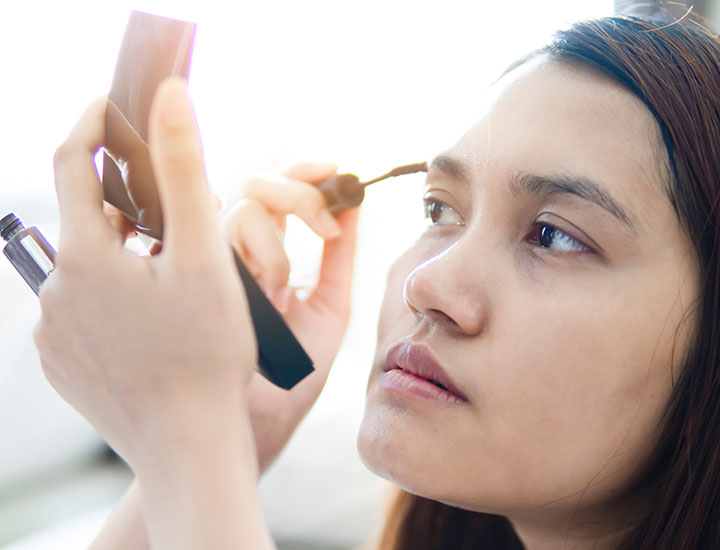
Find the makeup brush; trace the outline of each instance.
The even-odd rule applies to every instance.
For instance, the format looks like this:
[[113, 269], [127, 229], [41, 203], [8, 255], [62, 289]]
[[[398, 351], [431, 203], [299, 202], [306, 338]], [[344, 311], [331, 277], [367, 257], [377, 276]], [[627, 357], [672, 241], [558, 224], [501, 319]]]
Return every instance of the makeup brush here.
[[427, 172], [427, 162], [417, 163], [399, 166], [376, 178], [361, 183], [357, 175], [348, 173], [344, 174], [338, 174], [321, 183], [318, 188], [323, 194], [327, 202], [330, 212], [334, 213], [349, 208], [359, 206], [363, 201], [365, 194], [365, 188], [374, 183], [393, 177], [420, 172]]

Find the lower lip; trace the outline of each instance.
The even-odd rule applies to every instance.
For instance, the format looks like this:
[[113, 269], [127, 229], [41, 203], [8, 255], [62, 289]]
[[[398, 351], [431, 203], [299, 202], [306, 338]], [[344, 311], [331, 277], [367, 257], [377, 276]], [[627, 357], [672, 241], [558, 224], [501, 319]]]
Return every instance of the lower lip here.
[[396, 368], [382, 373], [379, 380], [379, 386], [395, 394], [408, 398], [420, 399], [426, 401], [432, 401], [442, 405], [454, 405], [466, 403], [466, 401], [455, 394], [441, 388], [437, 386], [425, 379], [398, 368]]

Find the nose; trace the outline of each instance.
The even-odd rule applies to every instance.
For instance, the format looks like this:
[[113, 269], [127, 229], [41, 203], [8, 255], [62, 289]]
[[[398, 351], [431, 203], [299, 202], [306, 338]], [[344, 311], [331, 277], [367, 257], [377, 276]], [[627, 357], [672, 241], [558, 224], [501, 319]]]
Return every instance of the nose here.
[[487, 323], [489, 308], [488, 298], [484, 286], [482, 269], [473, 269], [473, 262], [467, 251], [462, 249], [461, 242], [456, 242], [454, 245], [420, 264], [412, 270], [406, 279], [403, 290], [405, 303], [418, 319], [434, 325], [439, 325], [449, 330], [470, 336], [480, 334]]

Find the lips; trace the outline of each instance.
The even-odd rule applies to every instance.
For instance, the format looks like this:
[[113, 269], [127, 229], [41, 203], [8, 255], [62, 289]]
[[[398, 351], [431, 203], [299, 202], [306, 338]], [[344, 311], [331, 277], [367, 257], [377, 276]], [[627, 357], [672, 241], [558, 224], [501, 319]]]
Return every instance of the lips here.
[[423, 379], [444, 391], [449, 393], [463, 401], [467, 401], [466, 397], [462, 394], [455, 384], [429, 350], [425, 346], [404, 342], [400, 342], [389, 349], [383, 370], [387, 372], [395, 369], [399, 369], [416, 377]]

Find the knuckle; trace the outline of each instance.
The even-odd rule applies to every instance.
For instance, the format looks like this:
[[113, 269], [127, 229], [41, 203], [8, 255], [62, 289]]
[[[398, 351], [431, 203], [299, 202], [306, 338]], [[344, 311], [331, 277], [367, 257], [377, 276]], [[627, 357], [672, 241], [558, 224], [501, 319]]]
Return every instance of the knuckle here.
[[253, 278], [258, 279], [260, 278], [263, 272], [262, 268], [254, 259], [250, 257], [251, 258], [244, 258], [243, 262], [244, 261], [248, 270], [253, 277]]
[[231, 239], [229, 242], [232, 248], [235, 253], [242, 261], [247, 262], [247, 252], [245, 248], [241, 242], [237, 241]]
[[305, 190], [303, 196], [299, 198], [298, 209], [298, 213], [302, 212], [303, 214], [315, 216], [326, 208], [326, 202], [321, 192], [317, 189], [309, 185]]
[[310, 205], [313, 207], [322, 205], [323, 203], [322, 193], [317, 188], [311, 184], [299, 181], [295, 181], [292, 186], [293, 190], [292, 196], [298, 205]]
[[53, 156], [53, 165], [56, 169], [64, 163], [69, 155], [69, 149], [67, 142], [63, 142], [56, 150], [55, 148], [55, 153]]
[[225, 233], [233, 239], [242, 240], [242, 227], [249, 220], [255, 219], [267, 213], [264, 208], [260, 203], [253, 199], [242, 199], [235, 204], [230, 211], [222, 224]]
[[60, 167], [64, 165], [72, 154], [73, 149], [71, 145], [65, 140], [56, 150], [53, 157], [53, 165], [56, 170]]
[[325, 199], [321, 191], [314, 187], [309, 188], [309, 194], [308, 201], [312, 206], [314, 213], [318, 213], [323, 210], [327, 208], [327, 204]]
[[103, 213], [107, 219], [124, 218], [122, 212], [116, 207], [107, 201], [103, 201], [102, 208]]
[[290, 202], [296, 207], [311, 205], [312, 206], [322, 204], [322, 194], [313, 184], [298, 180], [288, 180], [285, 184], [284, 192], [289, 202]]
[[33, 342], [37, 351], [38, 357], [43, 364], [47, 363], [56, 352], [53, 348], [52, 341], [52, 336], [51, 332], [48, 328], [45, 320], [42, 319], [37, 322], [33, 328], [32, 333]]
[[241, 259], [244, 264], [246, 268], [253, 277], [253, 278], [257, 279], [261, 276], [263, 272], [262, 268], [252, 256], [242, 255]]

